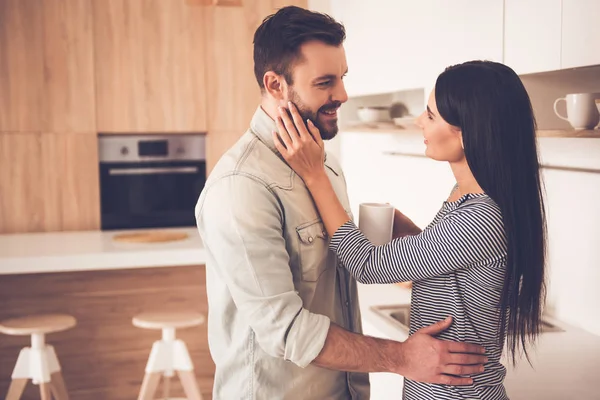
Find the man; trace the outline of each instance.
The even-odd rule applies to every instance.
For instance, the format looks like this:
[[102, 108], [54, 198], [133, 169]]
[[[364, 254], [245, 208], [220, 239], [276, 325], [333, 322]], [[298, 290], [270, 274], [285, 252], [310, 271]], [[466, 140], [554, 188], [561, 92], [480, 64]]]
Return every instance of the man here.
[[[209, 305], [209, 343], [216, 370], [213, 395], [215, 399], [369, 399], [368, 372], [395, 372], [421, 381], [465, 385], [470, 379], [456, 376], [478, 372], [485, 359], [483, 355], [456, 353], [483, 352], [474, 346], [437, 340], [429, 336], [449, 327], [449, 320], [414, 335], [404, 343], [362, 336], [356, 284], [328, 248], [328, 237], [309, 193], [301, 179], [291, 171], [274, 146], [275, 119], [288, 102], [295, 103], [304, 119], [310, 119], [319, 129], [324, 139], [332, 139], [337, 133], [337, 109], [348, 99], [342, 80], [347, 71], [343, 42], [345, 37], [344, 27], [327, 16], [295, 7], [286, 7], [264, 20], [254, 36], [254, 71], [263, 96], [249, 129], [215, 166], [196, 207], [197, 224], [207, 250], [207, 286]], [[326, 157], [329, 178], [346, 209], [350, 211], [343, 172], [332, 157]]]

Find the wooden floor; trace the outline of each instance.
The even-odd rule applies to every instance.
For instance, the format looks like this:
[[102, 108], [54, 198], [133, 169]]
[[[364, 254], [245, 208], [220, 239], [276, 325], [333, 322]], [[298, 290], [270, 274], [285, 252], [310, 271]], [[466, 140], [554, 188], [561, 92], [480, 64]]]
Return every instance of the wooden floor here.
[[[0, 276], [0, 319], [21, 316], [34, 313], [69, 313], [78, 319], [78, 325], [71, 330], [49, 335], [47, 339], [55, 348], [62, 366], [64, 377], [72, 400], [135, 400], [143, 378], [145, 365], [153, 342], [161, 337], [160, 331], [140, 329], [131, 325], [131, 319], [135, 314], [146, 311], [174, 311], [186, 309], [207, 313], [207, 305], [204, 266], [149, 268], [124, 270]], [[211, 399], [214, 371], [214, 366], [208, 350], [206, 325], [177, 331], [177, 336], [186, 342], [196, 369], [196, 376], [205, 399]], [[29, 337], [16, 337], [0, 335], [0, 399], [6, 395], [13, 367], [20, 349], [29, 344]], [[39, 399], [38, 387], [29, 383], [22, 399]], [[171, 396], [184, 396], [181, 386], [176, 376], [171, 383]], [[157, 394], [162, 393], [160, 386]]]

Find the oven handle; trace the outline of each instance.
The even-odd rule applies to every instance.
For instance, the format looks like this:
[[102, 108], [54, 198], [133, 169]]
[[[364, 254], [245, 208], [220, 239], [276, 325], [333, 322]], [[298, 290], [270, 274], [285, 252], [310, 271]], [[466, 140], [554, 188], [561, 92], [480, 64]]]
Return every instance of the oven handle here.
[[161, 174], [193, 174], [198, 172], [198, 167], [163, 167], [161, 168], [146, 168], [112, 169], [108, 170], [109, 175], [138, 175]]

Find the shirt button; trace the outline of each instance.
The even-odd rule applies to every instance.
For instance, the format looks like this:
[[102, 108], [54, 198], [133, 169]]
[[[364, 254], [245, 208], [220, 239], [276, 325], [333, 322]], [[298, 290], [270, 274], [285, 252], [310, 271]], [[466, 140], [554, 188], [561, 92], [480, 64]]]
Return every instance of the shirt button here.
[[349, 307], [349, 303], [347, 300], [345, 303], [346, 307]]
[[325, 231], [322, 232], [322, 233], [325, 238], [327, 236], [327, 232]]
[[313, 241], [313, 237], [309, 237], [308, 240], [309, 243], [312, 243]]

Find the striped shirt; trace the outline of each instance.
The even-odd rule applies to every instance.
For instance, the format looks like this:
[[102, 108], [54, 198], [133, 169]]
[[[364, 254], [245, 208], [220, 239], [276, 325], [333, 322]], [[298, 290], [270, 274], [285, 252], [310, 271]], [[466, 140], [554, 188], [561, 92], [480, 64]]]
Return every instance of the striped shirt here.
[[483, 373], [473, 376], [474, 383], [469, 386], [451, 386], [422, 383], [405, 379], [404, 399], [508, 399], [503, 384], [506, 370], [500, 361], [502, 347], [498, 345], [500, 313], [499, 306], [506, 268], [506, 241], [501, 212], [497, 204], [486, 194], [468, 194], [453, 202], [445, 202], [433, 221], [418, 235], [395, 239], [387, 245], [373, 246], [351, 220], [341, 226], [331, 239], [330, 248], [335, 251], [343, 264], [359, 282], [368, 284], [413, 281], [410, 323], [410, 334], [421, 328], [442, 320], [451, 315], [454, 319], [450, 328], [439, 335], [440, 339], [478, 344], [484, 347], [489, 360]]

